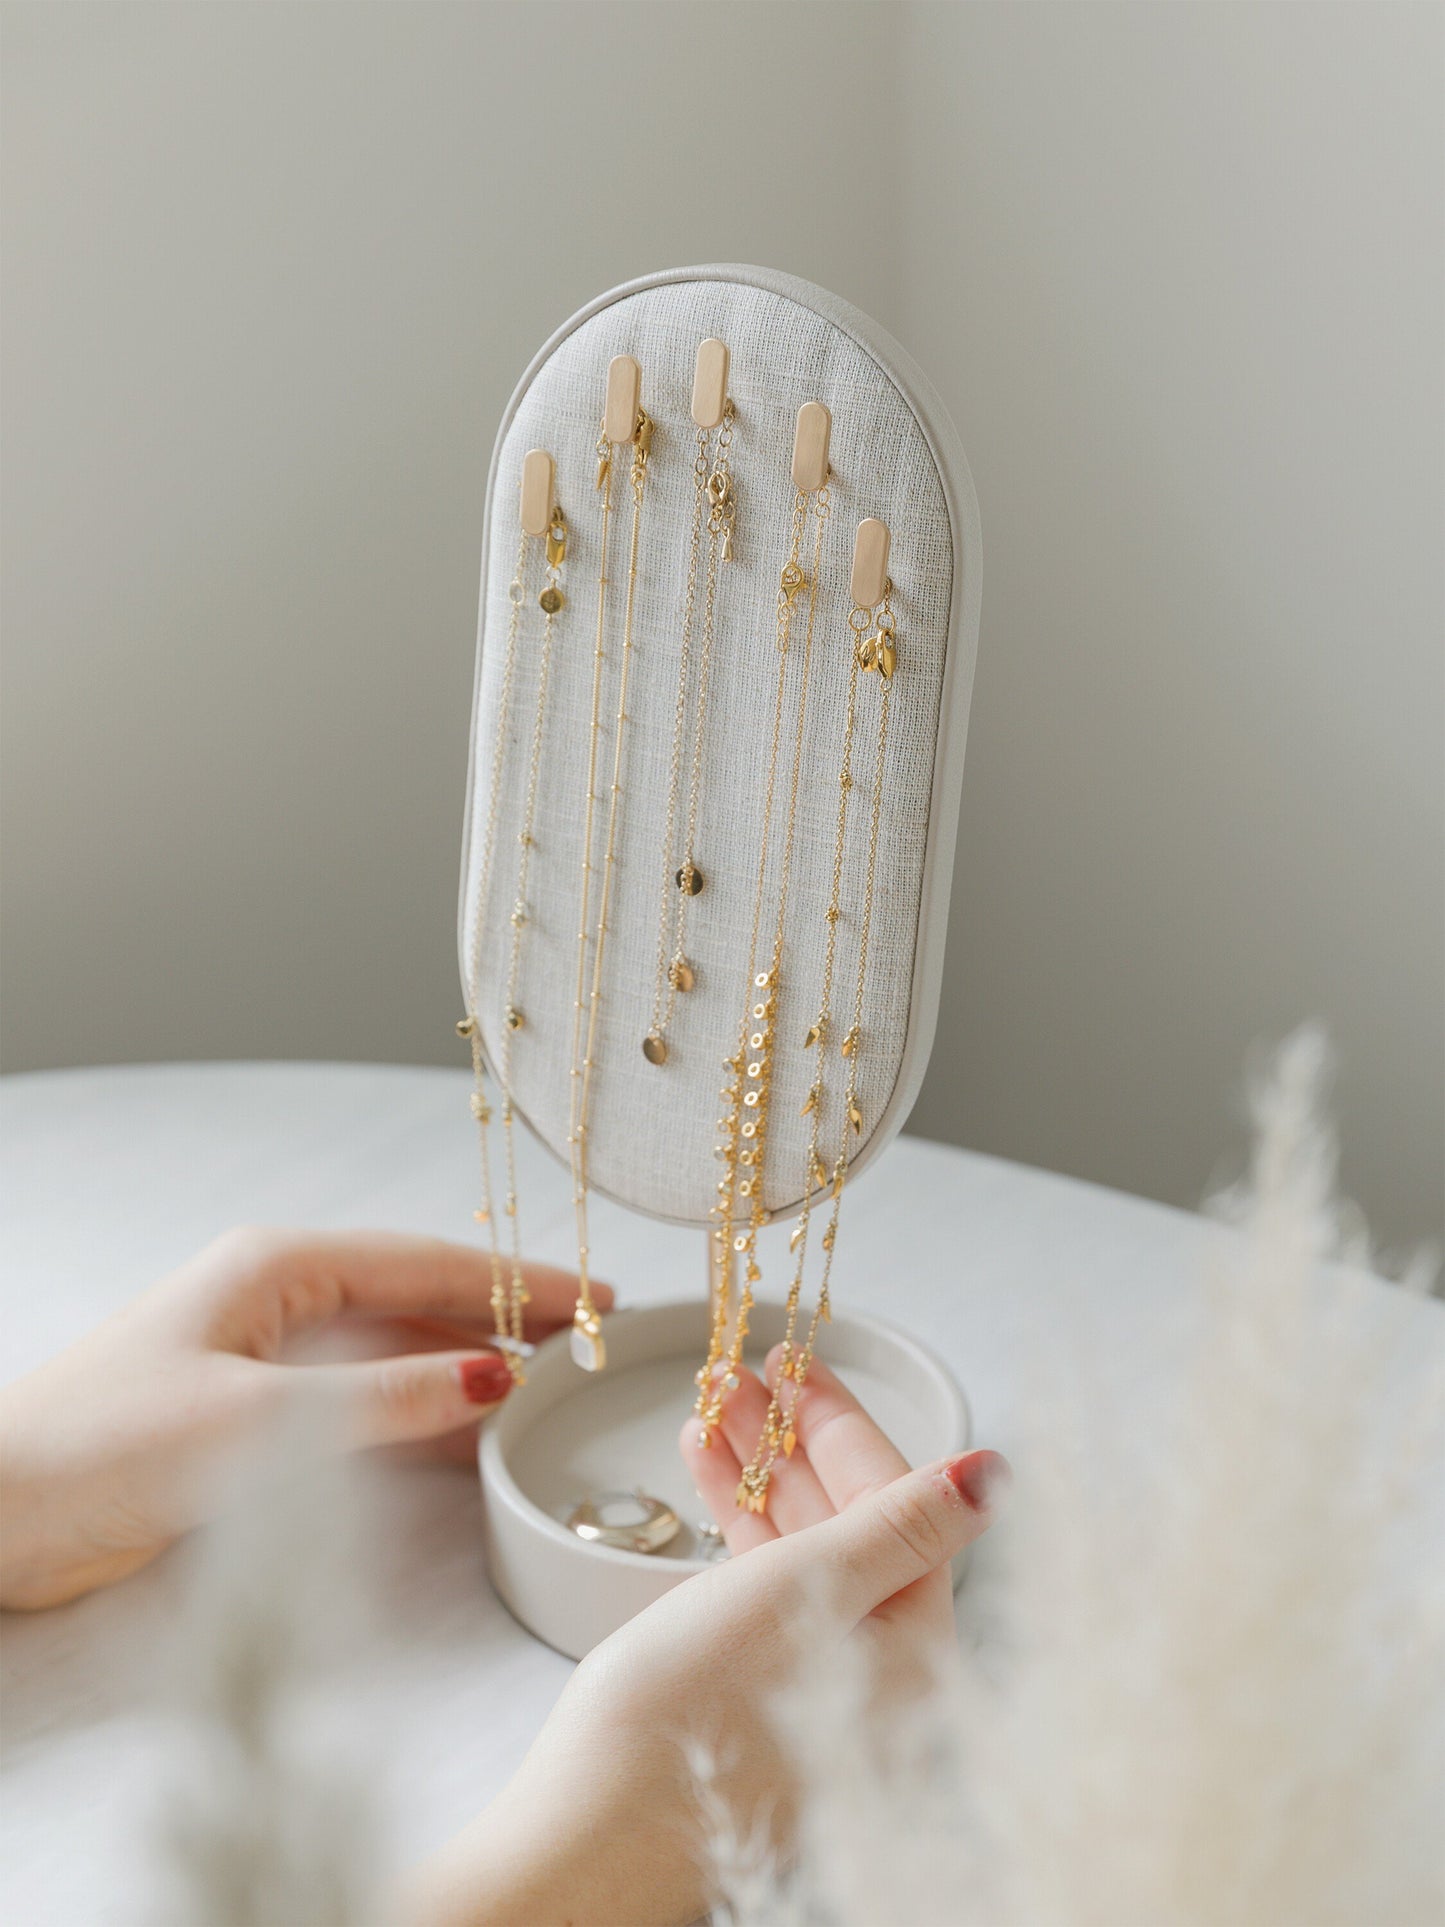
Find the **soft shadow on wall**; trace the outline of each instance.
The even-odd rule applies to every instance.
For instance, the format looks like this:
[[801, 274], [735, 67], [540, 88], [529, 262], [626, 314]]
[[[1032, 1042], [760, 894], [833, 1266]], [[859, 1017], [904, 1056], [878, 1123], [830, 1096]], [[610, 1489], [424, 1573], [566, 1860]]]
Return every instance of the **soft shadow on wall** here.
[[484, 478], [496, 418], [536, 343], [597, 288], [670, 261], [756, 259], [831, 285], [897, 332], [940, 383], [968, 448], [983, 509], [987, 577], [944, 1009], [915, 1129], [1190, 1204], [1211, 1179], [1250, 1041], [1319, 1016], [1340, 1043], [1345, 1180], [1389, 1238], [1428, 1234], [1439, 1222], [1444, 941], [1440, 793], [1441, 17], [1428, 7], [662, 6], [605, 4], [315, 8], [10, 6], [4, 17], [5, 1065], [158, 1057], [305, 1056], [455, 1061], [453, 923]]

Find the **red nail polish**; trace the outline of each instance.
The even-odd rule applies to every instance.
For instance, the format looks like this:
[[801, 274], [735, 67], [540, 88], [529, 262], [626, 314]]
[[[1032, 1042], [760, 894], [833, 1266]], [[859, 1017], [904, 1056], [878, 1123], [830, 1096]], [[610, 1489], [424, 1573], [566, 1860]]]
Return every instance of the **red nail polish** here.
[[506, 1359], [499, 1353], [491, 1352], [463, 1361], [459, 1367], [459, 1376], [464, 1395], [469, 1402], [479, 1405], [491, 1405], [500, 1402], [511, 1389], [513, 1382], [511, 1371]]
[[1003, 1456], [993, 1451], [981, 1450], [964, 1455], [945, 1467], [945, 1474], [970, 1510], [981, 1513], [989, 1511], [992, 1500], [1011, 1478], [1011, 1469]]

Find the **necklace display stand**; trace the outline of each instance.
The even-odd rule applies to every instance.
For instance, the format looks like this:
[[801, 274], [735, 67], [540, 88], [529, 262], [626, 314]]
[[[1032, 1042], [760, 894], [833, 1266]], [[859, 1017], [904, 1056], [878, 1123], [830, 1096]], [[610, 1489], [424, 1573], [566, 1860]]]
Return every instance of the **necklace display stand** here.
[[[850, 651], [849, 570], [858, 523], [877, 517], [891, 534], [892, 619], [898, 639], [857, 1092], [863, 1122], [848, 1156], [849, 1185], [902, 1127], [926, 1069], [937, 1013], [979, 610], [981, 557], [977, 506], [968, 466], [936, 391], [910, 358], [866, 316], [820, 288], [767, 269], [715, 265], [651, 274], [589, 302], [538, 353], [504, 413], [489, 476], [459, 933], [463, 980], [486, 1065], [507, 1063], [512, 1111], [567, 1165], [578, 914], [598, 574], [597, 441], [608, 368], [617, 355], [636, 358], [652, 437], [636, 561], [635, 614], [587, 1138], [589, 1188], [638, 1212], [705, 1231], [710, 1266], [721, 1061], [735, 1048], [759, 847], [778, 586], [793, 496], [789, 464], [798, 409], [819, 400], [831, 411], [831, 474], [784, 953], [761, 1250], [765, 1280], [748, 1328], [750, 1362], [783, 1336], [789, 1220], [803, 1207], [816, 1054], [802, 1050], [829, 905], [841, 731]], [[608, 1316], [604, 1372], [578, 1372], [563, 1332], [527, 1363], [527, 1381], [483, 1432], [480, 1457], [491, 1577], [507, 1606], [538, 1636], [575, 1658], [709, 1558], [697, 1501], [675, 1446], [709, 1335], [707, 1276], [700, 1265], [695, 1299]], [[727, 343], [736, 519], [719, 573], [695, 850], [707, 886], [689, 905], [687, 943], [694, 984], [672, 1009], [665, 1064], [642, 1053], [654, 1002], [659, 887], [694, 483], [693, 376], [700, 342]], [[495, 882], [478, 924], [479, 853], [497, 753], [526, 762], [524, 703], [502, 714], [503, 665], [524, 459], [548, 450], [567, 523], [566, 605], [553, 624], [550, 704], [538, 768], [522, 979], [507, 1045], [512, 925]], [[947, 1369], [913, 1337], [852, 1312], [842, 1303], [817, 1344], [915, 1463], [967, 1445], [967, 1406]], [[580, 1538], [564, 1521], [579, 1501], [633, 1488], [666, 1502], [684, 1523], [670, 1545], [648, 1554]], [[516, 848], [525, 783], [503, 781], [496, 848]], [[614, 693], [621, 645], [612, 618], [626, 571], [611, 560], [603, 643]], [[858, 919], [845, 893], [837, 937], [841, 980], [856, 968]], [[855, 770], [862, 822], [874, 768], [865, 756]], [[610, 777], [615, 716], [609, 711], [599, 747]]]

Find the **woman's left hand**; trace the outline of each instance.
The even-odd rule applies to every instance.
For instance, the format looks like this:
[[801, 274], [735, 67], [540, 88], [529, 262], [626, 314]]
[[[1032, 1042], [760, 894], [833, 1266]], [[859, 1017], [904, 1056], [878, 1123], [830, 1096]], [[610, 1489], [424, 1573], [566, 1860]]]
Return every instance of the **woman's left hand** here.
[[[128, 1575], [207, 1516], [223, 1457], [274, 1419], [300, 1375], [336, 1395], [348, 1442], [362, 1447], [431, 1439], [470, 1447], [476, 1422], [505, 1397], [513, 1381], [505, 1357], [489, 1346], [491, 1266], [487, 1253], [435, 1240], [377, 1233], [329, 1234], [243, 1229], [227, 1233], [44, 1367], [0, 1391], [0, 1486], [5, 1528], [0, 1547], [0, 1606], [31, 1609], [57, 1604]], [[570, 1321], [577, 1279], [561, 1269], [529, 1263], [527, 1337], [536, 1340]], [[345, 1337], [348, 1361], [297, 1365], [286, 1357], [296, 1343]], [[610, 1309], [612, 1292], [596, 1285], [598, 1308]]]

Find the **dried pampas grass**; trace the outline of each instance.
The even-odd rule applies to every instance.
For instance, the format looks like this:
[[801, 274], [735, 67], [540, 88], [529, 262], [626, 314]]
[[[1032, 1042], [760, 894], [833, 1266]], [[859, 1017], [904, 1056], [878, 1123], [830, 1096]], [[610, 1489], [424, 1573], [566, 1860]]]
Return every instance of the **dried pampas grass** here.
[[810, 1680], [790, 1698], [783, 1722], [805, 1793], [797, 1864], [766, 1878], [726, 1827], [716, 1872], [732, 1927], [1225, 1927], [1422, 1927], [1445, 1918], [1445, 1857], [1440, 1853], [1445, 1599], [1439, 1504], [1445, 1478], [1441, 1329], [1433, 1307], [1328, 1266], [1353, 1220], [1334, 1201], [1334, 1143], [1320, 1111], [1328, 1057], [1319, 1035], [1304, 1031], [1285, 1046], [1254, 1092], [1256, 1139], [1250, 1179], [1218, 1204], [1235, 1233], [1222, 1236], [1182, 1396], [1149, 1440], [1121, 1437], [1083, 1385], [1058, 1387], [1020, 1422], [1013, 1501], [991, 1550], [995, 1576], [959, 1672], [906, 1711], [864, 1719], [877, 1697], [857, 1676]]

